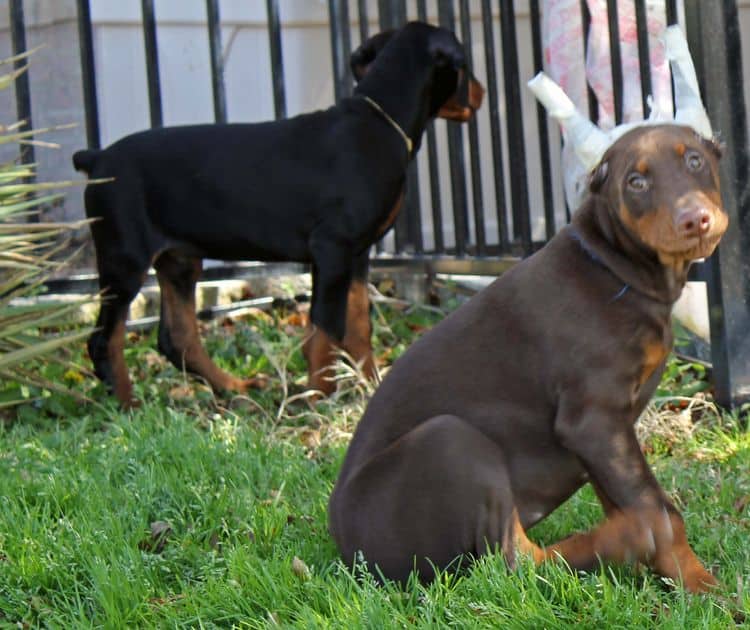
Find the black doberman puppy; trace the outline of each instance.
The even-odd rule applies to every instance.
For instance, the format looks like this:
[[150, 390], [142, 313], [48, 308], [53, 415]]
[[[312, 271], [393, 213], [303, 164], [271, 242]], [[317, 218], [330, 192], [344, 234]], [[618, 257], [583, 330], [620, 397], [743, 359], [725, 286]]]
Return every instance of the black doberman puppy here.
[[292, 261], [312, 263], [313, 287], [311, 319], [316, 331], [305, 344], [311, 387], [328, 392], [334, 387], [325, 376], [333, 360], [332, 347], [339, 344], [372, 372], [369, 312], [366, 284], [368, 248], [390, 227], [400, 206], [408, 163], [417, 151], [426, 123], [435, 116], [467, 121], [481, 104], [483, 87], [468, 73], [464, 48], [449, 30], [412, 22], [392, 34], [374, 38], [353, 55], [353, 65], [362, 78], [353, 95], [330, 109], [282, 121], [256, 124], [215, 124], [154, 129], [125, 137], [104, 150], [79, 151], [73, 157], [74, 166], [94, 178], [114, 178], [113, 182], [87, 186], [85, 197], [87, 217], [99, 219], [91, 227], [96, 251], [100, 286], [106, 293], [88, 348], [98, 376], [109, 385], [125, 407], [132, 403], [132, 389], [123, 354], [124, 328], [128, 306], [138, 292], [149, 267], [153, 264], [162, 291], [158, 347], [174, 364], [204, 377], [216, 389], [244, 390], [254, 382], [230, 376], [213, 363], [201, 345], [196, 322], [194, 290], [204, 257], [232, 260]]
[[[330, 530], [348, 563], [358, 551], [387, 578], [405, 580], [415, 565], [424, 580], [434, 577], [432, 565], [443, 567], [462, 554], [477, 556], [498, 547], [512, 567], [518, 551], [531, 554], [536, 563], [561, 555], [573, 568], [590, 569], [601, 561], [640, 561], [696, 592], [717, 584], [689, 547], [682, 518], [655, 479], [638, 445], [633, 426], [658, 384], [672, 340], [669, 314], [685, 283], [690, 261], [710, 255], [728, 225], [719, 193], [718, 149], [686, 127], [663, 125], [632, 129], [611, 147], [592, 176], [590, 193], [572, 221], [541, 250], [516, 266], [422, 337], [396, 362], [373, 397], [355, 433], [329, 503]], [[607, 515], [600, 527], [541, 549], [526, 538], [525, 530], [544, 518], [586, 482], [592, 483]]]

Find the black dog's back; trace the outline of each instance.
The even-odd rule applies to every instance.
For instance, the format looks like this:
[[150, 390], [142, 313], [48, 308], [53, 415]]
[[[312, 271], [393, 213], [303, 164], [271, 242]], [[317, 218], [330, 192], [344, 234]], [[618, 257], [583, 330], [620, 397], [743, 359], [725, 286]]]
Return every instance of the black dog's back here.
[[[360, 139], [363, 145], [378, 146], [372, 129], [361, 123], [361, 117], [350, 116], [347, 105], [275, 123], [200, 125], [156, 129], [127, 136], [104, 150], [80, 151], [73, 156], [74, 166], [94, 178], [114, 178], [113, 182], [91, 186], [87, 195], [87, 215], [107, 218], [120, 213], [133, 218], [137, 213], [153, 231], [170, 236], [170, 242], [189, 242], [205, 256], [226, 259], [294, 260], [309, 263], [307, 238], [314, 227], [340, 212], [337, 199], [352, 196], [354, 190], [366, 183], [353, 173], [371, 173], [377, 167], [386, 177], [390, 167], [378, 165], [378, 153], [364, 153], [352, 145], [352, 139]], [[336, 186], [330, 186], [330, 174], [358, 161], [367, 161], [348, 177], [336, 178]], [[310, 148], [314, 147], [319, 159], [309, 160]], [[401, 171], [392, 164], [394, 182]], [[155, 244], [160, 249], [167, 244]]]

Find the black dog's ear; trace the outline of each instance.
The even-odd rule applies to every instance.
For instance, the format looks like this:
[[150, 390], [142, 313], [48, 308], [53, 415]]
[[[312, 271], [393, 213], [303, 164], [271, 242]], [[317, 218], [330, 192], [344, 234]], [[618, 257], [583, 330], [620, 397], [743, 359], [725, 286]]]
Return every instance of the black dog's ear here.
[[602, 161], [591, 173], [589, 177], [589, 190], [595, 193], [599, 191], [605, 182], [608, 176], [608, 161]]
[[388, 30], [379, 33], [371, 37], [361, 44], [350, 56], [350, 66], [353, 76], [356, 81], [360, 81], [366, 74], [371, 64], [374, 62], [378, 55], [388, 43], [394, 34], [395, 30]]
[[449, 31], [441, 29], [431, 37], [428, 46], [428, 50], [436, 65], [441, 66], [449, 66], [456, 70], [463, 69], [466, 65], [466, 57], [464, 49], [452, 33]]

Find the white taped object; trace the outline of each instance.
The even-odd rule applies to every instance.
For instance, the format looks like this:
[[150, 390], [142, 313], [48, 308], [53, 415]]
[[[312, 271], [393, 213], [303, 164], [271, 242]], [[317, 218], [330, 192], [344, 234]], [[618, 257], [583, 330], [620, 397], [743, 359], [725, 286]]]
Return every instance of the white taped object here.
[[687, 329], [708, 343], [710, 343], [710, 327], [708, 301], [705, 282], [691, 282], [686, 284], [680, 297], [674, 305], [672, 311], [673, 317], [677, 320]]
[[587, 174], [600, 160], [610, 143], [606, 133], [581, 113], [559, 85], [541, 71], [527, 84], [538, 100], [543, 104], [549, 115], [557, 121], [562, 130], [564, 140], [563, 157], [563, 181], [566, 200], [570, 208], [577, 208], [585, 195]]
[[665, 36], [666, 51], [671, 65], [673, 75], [676, 107], [674, 123], [692, 127], [706, 138], [712, 138], [713, 134], [710, 122], [702, 102], [696, 74], [685, 36], [680, 27], [675, 25], [666, 29]]
[[587, 118], [583, 116], [559, 85], [558, 85], [544, 73], [540, 72], [526, 84], [543, 105], [550, 116], [557, 120], [563, 131], [565, 141], [571, 144], [581, 162], [588, 168], [592, 168], [599, 161], [609, 145], [608, 135]]
[[561, 126], [567, 147], [573, 148], [573, 156], [564, 166], [563, 176], [567, 203], [572, 210], [577, 209], [585, 198], [588, 174], [599, 162], [608, 148], [623, 134], [641, 125], [670, 123], [690, 126], [706, 138], [712, 137], [711, 125], [700, 97], [694, 69], [684, 35], [679, 27], [673, 26], [665, 32], [665, 46], [674, 70], [676, 107], [674, 119], [663, 107], [654, 107], [648, 119], [619, 125], [605, 132], [583, 115], [559, 86], [544, 73], [540, 73], [528, 83], [529, 87], [548, 112]]

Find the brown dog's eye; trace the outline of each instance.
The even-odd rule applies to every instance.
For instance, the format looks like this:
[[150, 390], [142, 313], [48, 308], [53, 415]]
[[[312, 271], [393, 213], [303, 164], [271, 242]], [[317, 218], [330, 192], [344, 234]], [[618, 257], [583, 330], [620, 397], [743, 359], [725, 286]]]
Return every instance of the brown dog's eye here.
[[688, 151], [685, 156], [685, 161], [687, 166], [689, 170], [694, 171], [698, 171], [702, 169], [704, 164], [704, 159], [702, 155], [696, 151]]
[[627, 180], [627, 185], [629, 189], [635, 192], [640, 193], [647, 191], [649, 187], [649, 180], [645, 176], [640, 173], [635, 172], [630, 174]]

